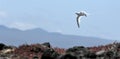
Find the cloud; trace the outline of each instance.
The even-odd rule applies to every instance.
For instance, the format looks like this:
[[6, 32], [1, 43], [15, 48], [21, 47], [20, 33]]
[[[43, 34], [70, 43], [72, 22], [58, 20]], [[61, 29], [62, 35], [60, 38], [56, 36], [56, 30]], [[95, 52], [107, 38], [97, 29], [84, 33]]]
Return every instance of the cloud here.
[[56, 32], [60, 33], [64, 32], [60, 29], [57, 29]]
[[26, 30], [36, 28], [38, 27], [32, 24], [25, 23], [19, 22], [14, 22], [12, 23], [11, 23], [7, 26], [11, 28], [16, 28], [22, 30]]
[[7, 17], [7, 13], [3, 11], [0, 11], [0, 18], [6, 18]]

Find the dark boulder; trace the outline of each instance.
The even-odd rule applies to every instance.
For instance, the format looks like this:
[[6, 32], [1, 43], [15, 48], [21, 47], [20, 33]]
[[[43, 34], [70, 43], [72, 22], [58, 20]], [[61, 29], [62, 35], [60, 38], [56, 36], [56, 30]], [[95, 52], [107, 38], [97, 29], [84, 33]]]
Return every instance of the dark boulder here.
[[50, 48], [48, 49], [46, 49], [43, 53], [41, 57], [41, 59], [55, 59], [60, 55], [58, 53], [53, 50], [55, 49]]
[[0, 43], [0, 50], [1, 50], [5, 49], [3, 48], [6, 47], [6, 45], [2, 43]]
[[47, 47], [51, 48], [51, 46], [49, 42], [44, 42], [46, 43], [41, 44]]
[[70, 54], [66, 54], [64, 55], [59, 59], [77, 59], [77, 56], [75, 56]]

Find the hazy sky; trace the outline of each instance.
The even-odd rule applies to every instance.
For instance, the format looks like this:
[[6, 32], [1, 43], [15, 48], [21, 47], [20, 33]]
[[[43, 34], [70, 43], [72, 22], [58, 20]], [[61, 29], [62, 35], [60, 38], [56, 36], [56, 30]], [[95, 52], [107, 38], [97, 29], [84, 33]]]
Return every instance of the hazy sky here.
[[[88, 36], [98, 37], [107, 39], [120, 40], [120, 26], [119, 28], [120, 22], [120, 0], [84, 0], [0, 0], [0, 25], [4, 25], [10, 27], [18, 28], [23, 30], [27, 29], [36, 28], [41, 28], [47, 31], [52, 32], [59, 32], [63, 34], [77, 35]], [[77, 27], [76, 20], [76, 16], [75, 12], [83, 11], [83, 10], [90, 14], [88, 17], [83, 17], [81, 21], [80, 28]]]

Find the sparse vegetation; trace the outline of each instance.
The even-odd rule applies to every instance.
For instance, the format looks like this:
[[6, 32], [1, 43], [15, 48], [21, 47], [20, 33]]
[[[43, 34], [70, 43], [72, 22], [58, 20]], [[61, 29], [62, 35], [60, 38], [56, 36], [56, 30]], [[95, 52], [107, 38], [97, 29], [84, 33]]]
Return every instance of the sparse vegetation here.
[[[93, 59], [103, 59], [101, 58], [106, 59], [106, 58], [109, 59], [120, 59], [120, 43], [114, 43], [106, 45], [97, 46], [91, 47], [77, 46], [71, 47], [73, 48], [63, 49], [65, 48], [52, 47], [48, 41], [47, 43], [39, 44], [30, 44], [32, 45], [25, 44], [18, 46], [20, 47], [16, 47], [16, 48], [11, 46], [10, 48], [2, 48], [6, 46], [5, 44], [1, 43], [0, 46], [1, 47], [0, 54], [0, 59], [4, 58], [19, 59], [74, 59], [72, 58], [77, 59], [88, 59], [86, 58]], [[8, 52], [4, 53], [3, 51], [8, 51], [5, 49], [12, 49]], [[101, 52], [102, 51], [104, 52]], [[97, 54], [98, 53], [100, 54]]]

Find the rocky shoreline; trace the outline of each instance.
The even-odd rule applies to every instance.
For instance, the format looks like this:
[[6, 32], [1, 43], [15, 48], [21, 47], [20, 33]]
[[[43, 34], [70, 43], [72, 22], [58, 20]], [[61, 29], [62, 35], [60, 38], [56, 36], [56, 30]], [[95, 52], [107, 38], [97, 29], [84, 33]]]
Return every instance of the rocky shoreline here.
[[44, 42], [46, 43], [38, 44], [40, 43], [36, 44], [30, 44], [32, 45], [25, 44], [21, 45], [18, 47], [12, 46], [8, 46], [4, 44], [1, 43], [0, 46], [0, 59], [120, 59], [120, 43], [116, 42], [110, 44], [98, 46], [89, 47], [79, 46], [75, 46], [67, 49], [55, 47], [52, 47], [49, 42]]

